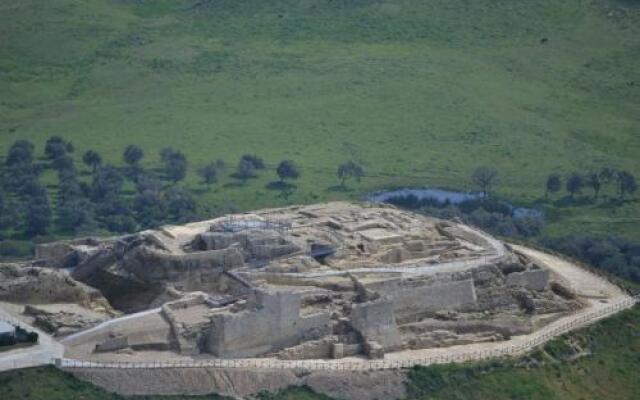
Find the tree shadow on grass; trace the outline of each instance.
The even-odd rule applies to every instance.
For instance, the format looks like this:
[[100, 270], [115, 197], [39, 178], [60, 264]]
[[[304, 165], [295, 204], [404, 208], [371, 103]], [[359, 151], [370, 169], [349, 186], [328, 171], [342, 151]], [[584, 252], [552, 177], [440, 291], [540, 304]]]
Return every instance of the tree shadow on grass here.
[[621, 199], [618, 197], [610, 197], [606, 198], [603, 198], [602, 204], [598, 204], [596, 208], [608, 210], [614, 210], [627, 204], [631, 204], [636, 203], [640, 200], [633, 198], [627, 198]]
[[589, 196], [582, 196], [576, 197], [566, 196], [553, 202], [554, 206], [559, 208], [568, 207], [576, 207], [590, 205], [594, 203], [593, 197]]
[[296, 189], [297, 187], [295, 184], [289, 183], [285, 181], [272, 181], [272, 182], [267, 183], [266, 188], [270, 190], [277, 190], [281, 191], [292, 190]]
[[266, 184], [266, 188], [270, 190], [279, 191], [278, 197], [283, 199], [288, 200], [289, 198], [297, 188], [297, 185], [283, 181], [273, 181]]

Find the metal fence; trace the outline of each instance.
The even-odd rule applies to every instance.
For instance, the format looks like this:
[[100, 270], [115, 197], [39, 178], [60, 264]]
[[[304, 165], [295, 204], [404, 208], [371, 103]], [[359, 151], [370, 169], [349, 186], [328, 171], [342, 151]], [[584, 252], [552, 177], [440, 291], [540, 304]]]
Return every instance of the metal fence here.
[[496, 348], [484, 350], [472, 350], [464, 352], [454, 351], [447, 353], [446, 349], [442, 349], [442, 354], [427, 357], [411, 358], [399, 360], [364, 360], [352, 361], [330, 360], [287, 360], [265, 359], [225, 359], [169, 361], [135, 362], [104, 362], [63, 358], [54, 360], [56, 366], [63, 368], [100, 368], [141, 369], [166, 368], [238, 368], [269, 369], [290, 369], [329, 370], [337, 371], [346, 370], [353, 371], [407, 368], [419, 365], [426, 366], [435, 364], [454, 363], [476, 360], [480, 360], [508, 356], [516, 356], [524, 354], [554, 338], [576, 329], [580, 328], [621, 311], [632, 307], [640, 300], [640, 296], [624, 298], [600, 308], [576, 315], [568, 321], [557, 323], [552, 323], [524, 338], [515, 338], [509, 341], [498, 344]]

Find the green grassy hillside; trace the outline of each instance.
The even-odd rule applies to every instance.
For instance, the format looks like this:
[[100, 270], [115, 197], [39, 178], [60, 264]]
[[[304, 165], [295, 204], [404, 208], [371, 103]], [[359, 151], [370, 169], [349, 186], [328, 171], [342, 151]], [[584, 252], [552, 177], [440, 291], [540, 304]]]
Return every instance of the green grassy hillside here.
[[[77, 162], [86, 149], [97, 149], [107, 162], [121, 163], [121, 152], [127, 144], [138, 144], [147, 151], [146, 166], [156, 166], [160, 148], [173, 145], [187, 154], [191, 167], [186, 183], [199, 194], [204, 211], [231, 201], [243, 209], [288, 203], [352, 197], [377, 188], [402, 185], [436, 185], [468, 189], [470, 171], [480, 164], [494, 165], [501, 173], [500, 195], [522, 203], [530, 203], [542, 196], [544, 180], [550, 172], [597, 169], [606, 164], [640, 174], [640, 9], [636, 0], [487, 0], [470, 2], [462, 0], [362, 0], [343, 2], [323, 0], [192, 0], [170, 1], [98, 0], [0, 1], [0, 154], [16, 139], [31, 139], [41, 148], [49, 135], [62, 135], [75, 143]], [[233, 165], [242, 153], [258, 153], [272, 164], [289, 157], [304, 167], [297, 191], [288, 200], [264, 186], [276, 177], [269, 170], [245, 186], [232, 185], [229, 177], [207, 192], [193, 171], [205, 162], [221, 157]], [[639, 203], [632, 200], [615, 209], [592, 204], [556, 206], [561, 222], [549, 225], [548, 234], [572, 232], [617, 232], [638, 238]], [[347, 193], [330, 189], [338, 183], [334, 173], [337, 163], [353, 158], [366, 166], [369, 176]]]

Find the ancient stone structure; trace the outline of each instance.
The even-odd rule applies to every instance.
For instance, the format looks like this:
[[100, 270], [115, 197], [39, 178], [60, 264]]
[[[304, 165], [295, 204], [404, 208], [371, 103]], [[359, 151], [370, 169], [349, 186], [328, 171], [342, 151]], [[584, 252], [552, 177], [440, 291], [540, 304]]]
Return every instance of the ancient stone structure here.
[[[582, 306], [578, 297], [544, 267], [487, 234], [461, 224], [424, 217], [387, 206], [338, 202], [307, 206], [299, 206], [226, 216], [218, 219], [106, 239], [81, 239], [38, 246], [35, 266], [21, 266], [13, 275], [25, 274], [29, 267], [63, 276], [64, 285], [84, 288], [74, 299], [81, 303], [91, 303], [91, 297], [81, 293], [101, 292], [114, 307], [130, 315], [107, 321], [65, 339], [68, 355], [85, 358], [112, 359], [155, 351], [170, 357], [214, 357], [221, 358], [276, 357], [283, 359], [362, 357], [379, 358], [392, 351], [501, 340], [531, 331], [536, 325]], [[49, 323], [57, 320], [62, 331], [75, 327], [69, 315], [56, 316], [39, 309]], [[0, 285], [0, 299], [18, 295], [11, 285]]]
[[279, 292], [275, 293], [256, 292], [255, 306], [238, 312], [226, 312], [214, 314], [211, 319], [211, 326], [206, 346], [207, 351], [219, 357], [227, 358], [240, 357], [248, 357], [265, 354], [298, 344], [304, 341], [317, 339], [325, 336], [330, 333], [329, 314], [325, 312], [320, 312], [304, 316], [300, 315], [301, 297], [298, 293]]

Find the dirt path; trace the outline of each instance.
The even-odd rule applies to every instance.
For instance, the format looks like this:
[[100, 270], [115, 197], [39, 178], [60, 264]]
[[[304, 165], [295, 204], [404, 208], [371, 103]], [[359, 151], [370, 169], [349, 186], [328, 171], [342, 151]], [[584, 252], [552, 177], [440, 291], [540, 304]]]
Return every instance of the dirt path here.
[[544, 265], [545, 265], [554, 272], [563, 277], [575, 292], [582, 297], [591, 298], [615, 298], [625, 295], [622, 290], [608, 281], [570, 262], [558, 257], [536, 250], [521, 246], [513, 245], [514, 249], [521, 252]]

